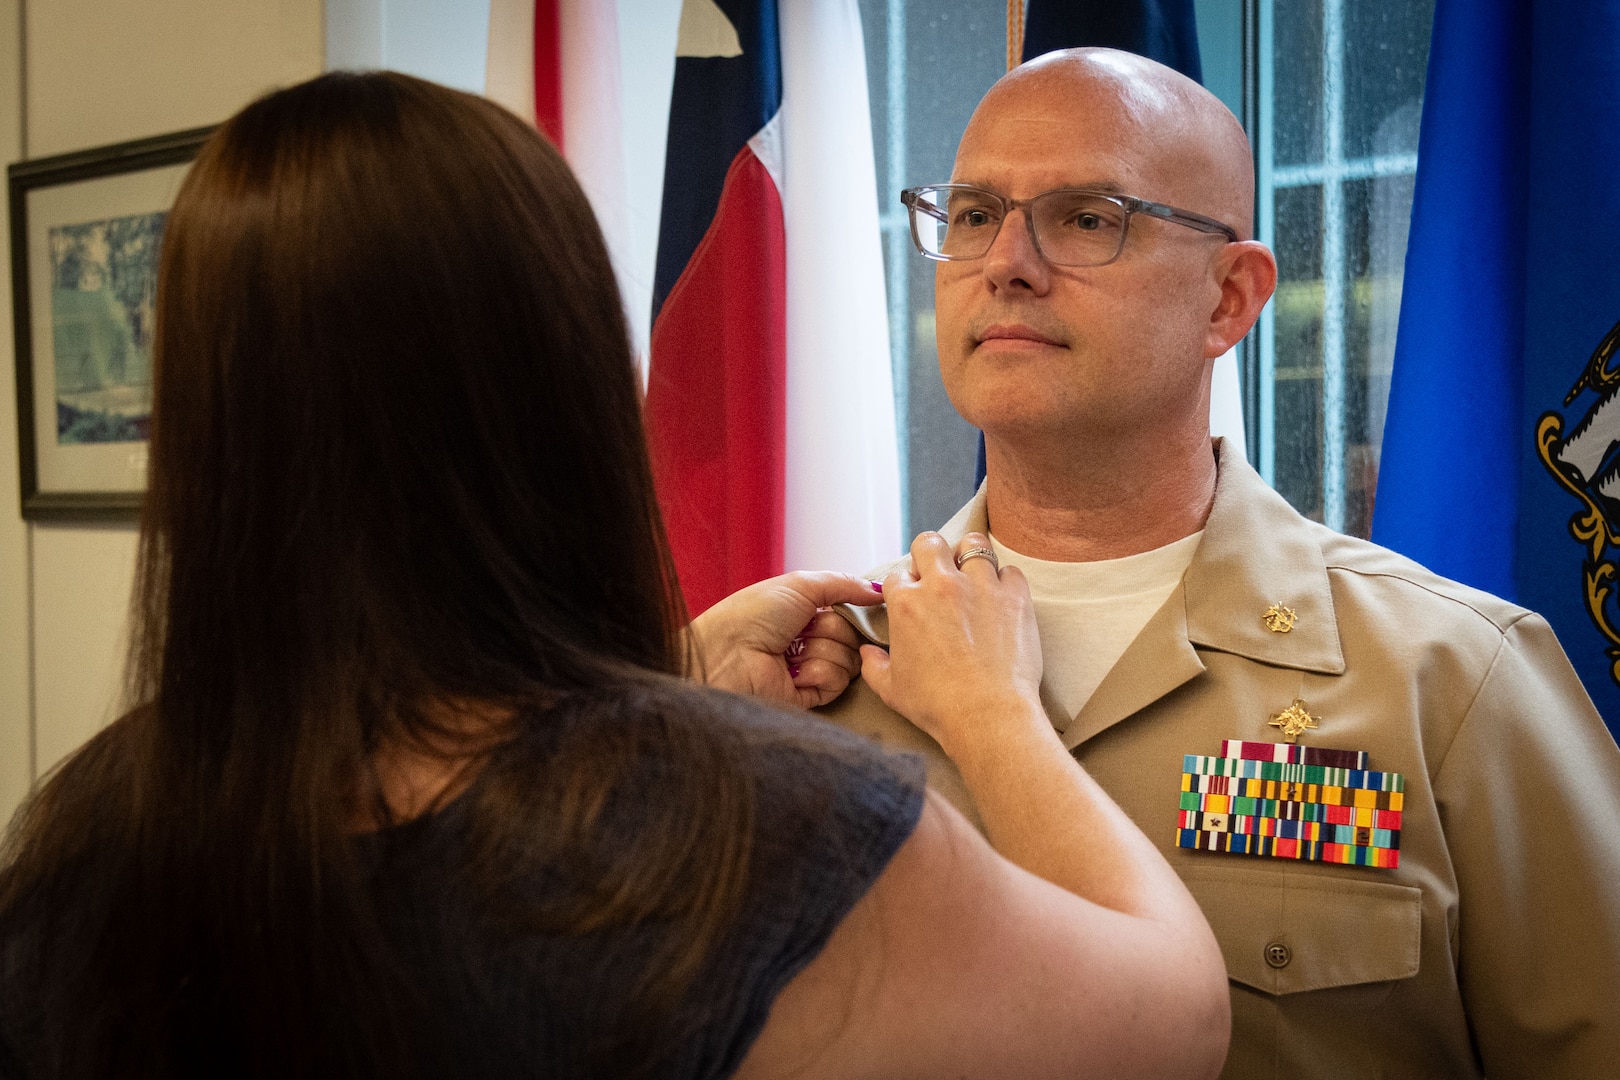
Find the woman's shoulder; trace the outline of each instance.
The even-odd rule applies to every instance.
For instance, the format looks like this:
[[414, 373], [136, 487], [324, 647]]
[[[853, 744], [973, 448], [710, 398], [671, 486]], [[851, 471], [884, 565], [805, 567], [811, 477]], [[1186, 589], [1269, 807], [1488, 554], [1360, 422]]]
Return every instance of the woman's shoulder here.
[[634, 850], [630, 837], [721, 832], [745, 839], [758, 881], [804, 882], [867, 879], [876, 874], [915, 827], [925, 798], [925, 771], [919, 758], [891, 751], [807, 713], [673, 679], [650, 677], [602, 687], [521, 719], [519, 739], [491, 761], [471, 800], [486, 820], [575, 821], [571, 792], [592, 791], [591, 838], [577, 837], [606, 851]]
[[724, 756], [769, 792], [766, 806], [835, 799], [875, 798], [920, 807], [925, 773], [920, 757], [898, 753], [804, 711], [779, 707], [759, 700], [678, 680], [657, 680], [620, 689], [624, 721], [651, 735], [640, 767], [654, 773], [687, 767], [689, 754]]
[[108, 725], [48, 771], [30, 798], [20, 807], [9, 828], [13, 848], [24, 834], [52, 825], [57, 832], [89, 841], [97, 826], [115, 826], [130, 820], [140, 795], [139, 764], [149, 752], [154, 723], [152, 706], [139, 706]]
[[684, 711], [723, 748], [719, 755], [699, 751], [694, 760], [677, 738], [677, 751], [645, 764], [654, 773], [697, 771], [697, 775], [712, 775], [731, 761], [751, 791], [755, 877], [766, 910], [774, 900], [795, 910], [821, 907], [826, 915], [839, 915], [863, 893], [916, 826], [922, 812], [926, 788], [924, 766], [916, 755], [896, 753], [806, 712], [780, 708], [749, 698], [696, 685], [670, 687], [653, 710]]
[[738, 1064], [764, 1025], [779, 992], [818, 955], [842, 921], [879, 878], [921, 820], [926, 792], [922, 762], [914, 756], [897, 754], [811, 715], [700, 686], [675, 686], [655, 689], [639, 700], [635, 712], [655, 729], [679, 716], [704, 736], [690, 741], [683, 736], [683, 722], [670, 723], [670, 741], [655, 759], [641, 762], [645, 813], [658, 814], [656, 793], [692, 782], [704, 803], [742, 796], [747, 809], [737, 818], [747, 855], [739, 864], [741, 892], [726, 930], [715, 943], [687, 1000], [702, 1003], [703, 1034], [686, 1049], [689, 1056], [730, 1063], [725, 1073]]

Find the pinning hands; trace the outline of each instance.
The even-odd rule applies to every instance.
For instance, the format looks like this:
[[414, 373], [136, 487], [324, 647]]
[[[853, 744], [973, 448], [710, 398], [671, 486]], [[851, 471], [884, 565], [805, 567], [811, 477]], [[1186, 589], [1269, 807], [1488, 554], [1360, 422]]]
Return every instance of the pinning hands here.
[[859, 669], [858, 635], [846, 620], [826, 608], [834, 604], [874, 605], [883, 602], [878, 585], [859, 578], [831, 572], [792, 572], [748, 586], [714, 605], [691, 622], [690, 631], [699, 656], [699, 672], [704, 682], [718, 688], [759, 697], [780, 704], [810, 708], [829, 703], [842, 693]]
[[994, 745], [1009, 724], [1028, 724], [1033, 716], [1049, 729], [1038, 700], [1042, 661], [1032, 602], [1025, 579], [1016, 568], [998, 569], [987, 536], [970, 532], [955, 548], [938, 533], [924, 532], [912, 543], [912, 569], [899, 569], [884, 581], [891, 642], [888, 652], [871, 645], [861, 647], [862, 675], [884, 702], [932, 736], [950, 756]]

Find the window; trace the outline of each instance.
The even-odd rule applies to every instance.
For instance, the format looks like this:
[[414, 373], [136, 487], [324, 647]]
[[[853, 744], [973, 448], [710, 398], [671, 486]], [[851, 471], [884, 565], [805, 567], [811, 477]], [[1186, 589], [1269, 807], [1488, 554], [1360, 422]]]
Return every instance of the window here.
[[1338, 530], [1365, 537], [1369, 532], [1398, 315], [1433, 1], [1397, 5], [1365, 0], [1262, 0], [1251, 5], [1258, 68], [1249, 78], [1257, 100], [1250, 117], [1257, 150], [1258, 235], [1277, 252], [1279, 286], [1257, 329], [1245, 368], [1251, 454], [1263, 476], [1301, 512]]
[[898, 193], [905, 187], [948, 180], [958, 141], [979, 98], [1005, 70], [1006, 0], [860, 0], [867, 56], [880, 215], [883, 230], [902, 489], [902, 535], [908, 539], [922, 529], [939, 527], [972, 495], [977, 456], [977, 433], [952, 408], [940, 380], [934, 344], [933, 266], [915, 253]]
[[[1304, 514], [1363, 537], [1369, 528], [1402, 276], [1433, 0], [1396, 5], [1370, 0], [1202, 0], [1197, 5], [1205, 82], [1245, 121], [1256, 147], [1258, 233], [1279, 255], [1278, 294], [1241, 350], [1250, 458], [1268, 480]], [[941, 524], [971, 495], [977, 436], [953, 411], [939, 381], [933, 335], [932, 268], [913, 253], [897, 193], [903, 187], [948, 179], [957, 141], [976, 102], [1005, 68], [1005, 0], [859, 0], [865, 30], [901, 441], [904, 535]]]

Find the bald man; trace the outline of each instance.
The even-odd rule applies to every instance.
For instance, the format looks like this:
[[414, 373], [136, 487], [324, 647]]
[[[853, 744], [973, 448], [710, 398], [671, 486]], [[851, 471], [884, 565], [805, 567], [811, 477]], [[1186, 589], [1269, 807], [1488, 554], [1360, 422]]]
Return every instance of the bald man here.
[[[1234, 1019], [1226, 1077], [1603, 1077], [1620, 1071], [1620, 755], [1542, 618], [1436, 575], [1388, 551], [1305, 520], [1258, 478], [1237, 447], [1209, 439], [1211, 365], [1249, 330], [1276, 284], [1273, 255], [1250, 237], [1253, 189], [1249, 147], [1237, 120], [1203, 88], [1157, 63], [1104, 49], [1046, 55], [1007, 74], [985, 97], [962, 136], [951, 184], [905, 192], [919, 249], [936, 262], [937, 336], [943, 382], [957, 410], [986, 434], [987, 483], [932, 543], [973, 542], [1028, 577], [1043, 645], [1042, 703], [1076, 759], [1159, 845], [1213, 924], [1228, 970]], [[841, 724], [926, 754], [933, 784], [972, 816], [973, 800], [944, 752], [858, 680], [825, 714]], [[850, 612], [870, 642], [890, 644], [885, 613]], [[910, 574], [908, 560], [873, 573]]]

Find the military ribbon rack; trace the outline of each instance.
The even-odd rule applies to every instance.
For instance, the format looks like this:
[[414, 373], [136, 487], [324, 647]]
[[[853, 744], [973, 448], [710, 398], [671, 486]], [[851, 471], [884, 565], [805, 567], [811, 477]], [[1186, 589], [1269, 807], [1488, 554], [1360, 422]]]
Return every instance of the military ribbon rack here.
[[1177, 847], [1381, 868], [1398, 867], [1404, 791], [1403, 774], [1368, 769], [1366, 752], [1223, 739], [1220, 756], [1185, 755], [1181, 779]]

